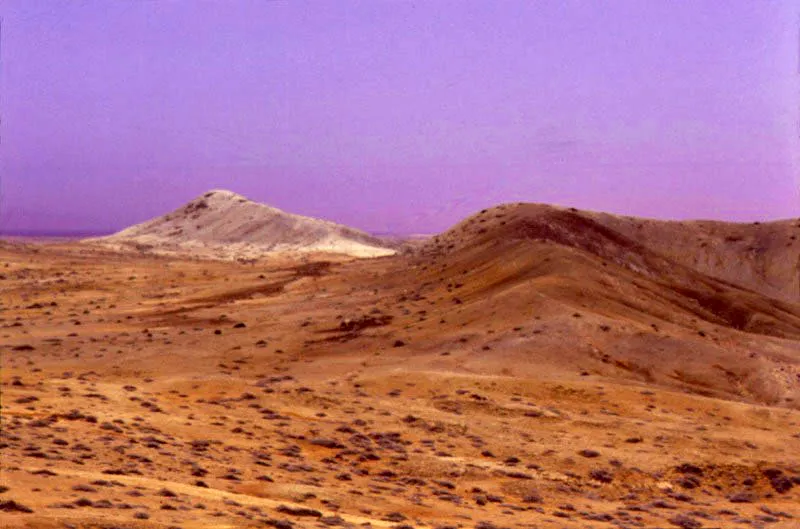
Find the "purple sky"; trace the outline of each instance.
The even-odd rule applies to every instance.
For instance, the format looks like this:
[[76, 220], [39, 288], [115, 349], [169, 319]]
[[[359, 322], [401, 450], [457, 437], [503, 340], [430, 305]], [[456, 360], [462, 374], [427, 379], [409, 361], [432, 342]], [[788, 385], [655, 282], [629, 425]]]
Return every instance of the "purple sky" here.
[[0, 108], [2, 115], [0, 230], [112, 230], [162, 214], [210, 188], [227, 188], [289, 211], [323, 217], [377, 232], [433, 232], [485, 206], [508, 201], [549, 202], [620, 213], [669, 218], [759, 219], [800, 216], [800, 179], [798, 39], [800, 4], [796, 1], [467, 1], [463, 0], [393, 1], [75, 1], [0, 0], [3, 21]]

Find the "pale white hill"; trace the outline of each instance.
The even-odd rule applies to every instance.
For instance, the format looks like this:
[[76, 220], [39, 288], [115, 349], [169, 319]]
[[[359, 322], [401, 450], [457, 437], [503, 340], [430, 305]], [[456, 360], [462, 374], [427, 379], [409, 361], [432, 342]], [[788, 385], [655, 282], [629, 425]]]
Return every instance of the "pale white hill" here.
[[252, 201], [234, 192], [222, 190], [212, 190], [170, 213], [130, 227], [110, 236], [86, 240], [119, 249], [131, 248], [158, 254], [187, 254], [224, 259], [255, 258], [272, 253], [332, 253], [360, 257], [375, 257], [395, 254], [390, 243], [359, 230], [325, 220], [288, 213], [276, 208]]

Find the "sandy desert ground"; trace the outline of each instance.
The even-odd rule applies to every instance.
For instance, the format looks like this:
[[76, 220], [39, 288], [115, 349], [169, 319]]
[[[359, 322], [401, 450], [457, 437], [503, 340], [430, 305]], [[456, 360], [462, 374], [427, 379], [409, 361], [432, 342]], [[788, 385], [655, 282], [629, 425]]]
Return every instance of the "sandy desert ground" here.
[[389, 528], [800, 528], [800, 316], [798, 219], [750, 226], [707, 223], [670, 225], [532, 205], [511, 205], [486, 210], [409, 252], [363, 260], [309, 253], [291, 258], [277, 255], [246, 262], [206, 260], [111, 250], [92, 244], [0, 242], [0, 352], [2, 356], [2, 472], [0, 478], [0, 523], [3, 527], [96, 528], [384, 527]]

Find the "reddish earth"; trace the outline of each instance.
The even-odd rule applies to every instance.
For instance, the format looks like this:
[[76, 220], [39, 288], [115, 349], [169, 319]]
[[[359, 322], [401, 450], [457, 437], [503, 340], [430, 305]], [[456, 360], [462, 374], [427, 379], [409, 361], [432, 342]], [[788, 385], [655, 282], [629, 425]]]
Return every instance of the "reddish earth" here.
[[533, 205], [494, 207], [398, 255], [358, 261], [326, 254], [274, 255], [246, 263], [114, 251], [80, 243], [0, 243], [0, 351], [2, 355], [2, 472], [0, 476], [0, 524], [4, 527], [198, 528], [202, 527], [629, 528], [800, 527], [800, 294], [797, 290], [800, 220], [742, 226], [719, 223], [664, 223]]

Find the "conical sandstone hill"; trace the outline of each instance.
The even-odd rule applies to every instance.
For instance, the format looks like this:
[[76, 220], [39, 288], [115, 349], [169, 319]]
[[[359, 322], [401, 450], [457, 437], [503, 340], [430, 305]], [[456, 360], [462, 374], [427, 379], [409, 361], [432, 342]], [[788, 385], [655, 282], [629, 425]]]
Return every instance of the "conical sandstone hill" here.
[[188, 253], [203, 257], [232, 258], [256, 258], [268, 253], [292, 253], [296, 254], [321, 253], [341, 254], [356, 257], [374, 257], [392, 255], [395, 251], [388, 242], [356, 229], [320, 219], [292, 214], [248, 199], [231, 191], [212, 190], [168, 214], [128, 228], [110, 236], [91, 240], [108, 246], [131, 247], [155, 253]]

